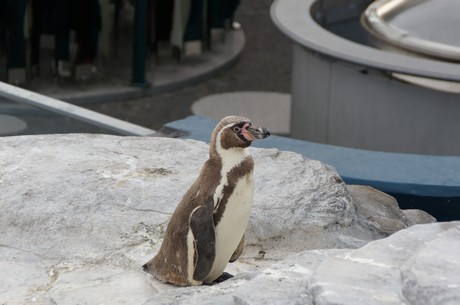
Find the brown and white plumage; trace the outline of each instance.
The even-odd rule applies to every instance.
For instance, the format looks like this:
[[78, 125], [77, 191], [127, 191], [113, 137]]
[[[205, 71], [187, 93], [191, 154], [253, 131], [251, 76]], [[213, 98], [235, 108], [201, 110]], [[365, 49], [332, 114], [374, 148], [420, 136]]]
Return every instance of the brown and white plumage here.
[[213, 282], [222, 274], [228, 262], [236, 260], [242, 252], [244, 237], [244, 232], [248, 223], [250, 210], [252, 205], [253, 189], [252, 175], [254, 163], [246, 149], [254, 139], [262, 139], [270, 135], [265, 128], [258, 128], [252, 125], [249, 119], [237, 116], [230, 116], [221, 120], [215, 128], [211, 138], [209, 157], [202, 168], [199, 176], [187, 191], [174, 212], [168, 224], [163, 242], [157, 255], [144, 265], [144, 269], [162, 281], [182, 286]]

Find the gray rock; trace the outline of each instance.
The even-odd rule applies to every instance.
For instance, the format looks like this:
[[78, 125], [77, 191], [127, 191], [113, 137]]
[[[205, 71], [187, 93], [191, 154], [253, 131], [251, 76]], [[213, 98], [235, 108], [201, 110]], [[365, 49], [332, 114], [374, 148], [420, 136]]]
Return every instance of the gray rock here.
[[361, 217], [358, 217], [359, 224], [380, 234], [387, 236], [395, 232], [407, 227], [404, 219], [404, 215], [398, 205], [397, 201], [391, 196], [385, 193], [379, 191], [371, 187], [358, 185], [349, 185], [347, 188], [353, 199], [353, 202], [356, 208], [356, 213]]
[[402, 265], [401, 270], [401, 277], [403, 285], [403, 296], [412, 304], [460, 304], [460, 227], [457, 222], [456, 226], [447, 224], [444, 231], [438, 233], [436, 237], [431, 241], [425, 242], [424, 246]]
[[309, 288], [315, 304], [460, 304], [459, 278], [460, 222], [434, 224], [414, 226], [398, 232], [387, 238], [372, 242], [359, 249], [350, 251], [325, 260], [317, 268], [311, 278]]
[[48, 293], [49, 297], [57, 304], [69, 305], [80, 304], [102, 304], [106, 303], [111, 304], [141, 304], [153, 294], [158, 293], [158, 289], [152, 286], [150, 279], [143, 274], [137, 271], [113, 266], [106, 266], [102, 264], [98, 266], [85, 266], [69, 272], [63, 272], [60, 274], [56, 274], [56, 279]]
[[[247, 239], [248, 244], [264, 244], [266, 248], [289, 248], [294, 247], [298, 250], [321, 248], [354, 247], [365, 244], [359, 235], [360, 229], [354, 227], [355, 216], [354, 208], [345, 185], [335, 170], [317, 161], [306, 159], [299, 154], [288, 152], [281, 152], [275, 149], [269, 149], [263, 150], [255, 149], [253, 154], [256, 165], [254, 177], [256, 190]], [[304, 237], [308, 234], [308, 240]]]
[[[157, 252], [168, 218], [188, 186], [193, 182], [208, 154], [208, 147], [205, 143], [162, 138], [142, 138], [93, 135], [49, 135], [0, 138], [0, 146], [9, 148], [0, 151], [0, 255], [0, 273], [7, 276], [0, 277], [0, 304], [96, 304], [100, 303], [121, 304], [210, 304], [217, 300], [223, 304], [255, 304], [266, 299], [264, 295], [251, 295], [251, 289], [266, 285], [271, 287], [271, 298], [280, 303], [291, 299], [306, 304], [312, 297], [323, 296], [320, 284], [313, 279], [323, 276], [321, 260], [334, 259], [334, 249], [320, 254], [305, 250], [325, 248], [357, 248], [400, 228], [399, 217], [404, 214], [393, 206], [392, 215], [383, 217], [388, 224], [393, 214], [398, 217], [393, 228], [377, 219], [374, 224], [365, 218], [366, 202], [358, 201], [355, 193], [351, 194], [335, 170], [317, 161], [309, 160], [297, 154], [270, 149], [251, 149], [256, 164], [254, 205], [247, 233], [247, 246], [242, 258], [237, 262], [228, 266], [227, 271], [238, 276], [217, 286], [190, 287], [180, 288], [160, 283], [139, 268]], [[420, 277], [406, 272], [408, 296], [417, 289]], [[282, 264], [291, 264], [288, 257], [300, 252], [299, 263], [294, 267]], [[366, 198], [368, 204], [375, 204], [371, 196]], [[411, 218], [411, 223], [418, 223], [416, 215]], [[285, 297], [277, 295], [282, 291], [288, 292]], [[313, 280], [315, 289], [307, 288]], [[420, 222], [427, 221], [423, 213]]]
[[432, 223], [436, 222], [436, 219], [432, 216], [424, 211], [415, 209], [409, 209], [405, 210], [402, 210], [407, 226], [411, 226], [417, 224], [425, 224]]
[[368, 186], [358, 185], [347, 185], [347, 188], [353, 200], [356, 211], [358, 223], [362, 226], [376, 233], [380, 236], [387, 236], [404, 228], [417, 224], [437, 222], [435, 218], [429, 214], [423, 211], [414, 209], [408, 210], [401, 210], [395, 198], [387, 194]]
[[241, 305], [264, 304], [304, 304], [306, 305], [313, 304], [311, 297], [308, 291], [309, 281], [314, 271], [319, 264], [326, 259], [334, 255], [341, 253], [347, 250], [337, 250], [332, 249], [328, 250], [316, 250], [304, 252], [292, 256], [272, 266], [257, 274], [257, 276], [244, 285], [237, 288], [233, 293], [235, 304]]
[[[13, 261], [0, 261], [1, 278], [0, 283], [0, 304], [4, 304], [5, 301], [10, 300], [16, 300], [11, 304], [24, 302], [27, 303], [32, 301], [40, 291], [45, 290], [50, 282], [50, 277], [42, 267], [37, 264], [28, 264], [25, 262], [18, 263]], [[4, 246], [0, 244], [0, 251]]]

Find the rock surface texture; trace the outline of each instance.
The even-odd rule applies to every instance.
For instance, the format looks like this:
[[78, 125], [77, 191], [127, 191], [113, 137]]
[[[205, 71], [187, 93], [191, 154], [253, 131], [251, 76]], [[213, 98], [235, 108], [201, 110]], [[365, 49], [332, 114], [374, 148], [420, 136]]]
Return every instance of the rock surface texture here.
[[411, 225], [436, 221], [422, 211], [401, 211], [393, 198], [368, 187], [345, 185], [333, 169], [319, 162], [306, 159], [298, 154], [270, 149], [250, 149], [255, 161], [255, 197], [243, 257], [226, 269], [236, 277], [217, 285], [180, 288], [161, 283], [141, 270], [141, 266], [157, 252], [169, 217], [185, 191], [194, 180], [207, 157], [208, 147], [206, 143], [163, 138], [138, 138], [92, 135], [49, 135], [0, 138], [0, 292], [0, 304], [263, 304], [460, 304], [460, 222]]

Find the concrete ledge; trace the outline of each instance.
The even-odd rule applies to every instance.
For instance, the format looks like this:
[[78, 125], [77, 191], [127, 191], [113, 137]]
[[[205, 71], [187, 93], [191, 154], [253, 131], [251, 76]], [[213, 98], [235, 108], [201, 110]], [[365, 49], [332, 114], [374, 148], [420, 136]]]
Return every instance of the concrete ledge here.
[[[277, 148], [281, 150], [293, 151], [301, 154], [308, 158], [315, 159], [335, 167], [346, 183], [369, 185], [396, 197], [402, 208], [419, 208], [425, 210], [440, 220], [449, 220], [460, 219], [460, 157], [419, 155], [411, 154], [390, 153], [349, 148], [315, 143], [276, 136], [272, 136], [262, 142], [255, 142], [254, 146], [266, 148]], [[212, 131], [217, 121], [208, 118], [196, 116], [191, 116], [182, 120], [169, 123], [165, 127], [183, 131], [180, 137], [194, 139], [208, 142]]]

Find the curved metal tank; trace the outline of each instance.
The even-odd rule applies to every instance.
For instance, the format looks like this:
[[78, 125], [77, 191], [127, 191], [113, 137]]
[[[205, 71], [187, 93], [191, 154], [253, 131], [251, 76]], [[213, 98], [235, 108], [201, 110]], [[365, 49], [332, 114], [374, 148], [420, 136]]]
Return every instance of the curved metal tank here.
[[451, 61], [460, 62], [460, 33], [457, 29], [460, 24], [460, 2], [456, 0], [378, 0], [368, 6], [362, 16], [362, 21], [368, 31], [383, 42], [425, 56], [436, 57], [440, 59]]
[[[377, 15], [381, 21], [395, 24], [383, 24], [394, 31], [403, 31], [404, 19], [397, 16], [400, 11], [414, 16], [417, 22], [419, 12], [411, 10], [435, 3], [447, 4], [459, 1], [441, 0], [380, 0], [276, 0], [272, 7], [272, 18], [281, 31], [293, 40], [293, 66], [291, 137], [341, 146], [383, 151], [440, 155], [460, 155], [460, 93], [454, 89], [460, 81], [460, 63], [434, 58], [433, 54], [415, 55], [411, 52], [396, 50], [384, 39], [375, 39], [375, 24], [365, 26], [374, 29], [372, 36], [361, 24], [360, 19], [366, 8], [385, 3], [387, 12], [380, 10]], [[426, 37], [414, 37], [418, 39], [427, 41]]]
[[[378, 0], [368, 6], [362, 15], [361, 21], [366, 30], [375, 37], [373, 45], [381, 49], [413, 56], [432, 58], [460, 63], [460, 31], [456, 30], [460, 24], [460, 1], [456, 0]], [[393, 72], [392, 76], [404, 81], [426, 87], [449, 92], [460, 93], [460, 83], [413, 76]]]

